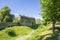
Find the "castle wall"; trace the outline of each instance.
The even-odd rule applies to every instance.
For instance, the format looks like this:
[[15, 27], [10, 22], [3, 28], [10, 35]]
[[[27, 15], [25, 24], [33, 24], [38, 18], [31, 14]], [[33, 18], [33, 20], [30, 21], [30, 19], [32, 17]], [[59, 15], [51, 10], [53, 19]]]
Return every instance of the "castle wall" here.
[[22, 16], [20, 16], [20, 18], [19, 22], [21, 25], [32, 26], [36, 24], [35, 21], [35, 19], [30, 17]]
[[[34, 26], [36, 23], [34, 18], [24, 16], [20, 16], [20, 20], [19, 21], [20, 25], [29, 26]], [[1, 22], [0, 25], [0, 29], [6, 28], [12, 26], [19, 25], [17, 23], [9, 22]]]
[[17, 23], [9, 22], [1, 22], [0, 25], [0, 29], [7, 28], [8, 27], [17, 25]]

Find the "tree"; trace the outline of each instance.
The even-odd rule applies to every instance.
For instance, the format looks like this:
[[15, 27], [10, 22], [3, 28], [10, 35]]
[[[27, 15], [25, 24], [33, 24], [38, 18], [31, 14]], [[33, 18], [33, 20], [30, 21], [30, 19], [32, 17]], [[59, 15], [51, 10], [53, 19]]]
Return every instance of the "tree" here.
[[13, 22], [14, 16], [15, 15], [6, 15], [3, 21], [4, 22]]
[[52, 26], [53, 32], [54, 34], [55, 27], [55, 23], [58, 21], [60, 21], [60, 0], [42, 0], [39, 2], [41, 2], [42, 14], [42, 16], [45, 22], [46, 20], [47, 24], [48, 22], [52, 22]]
[[10, 10], [11, 11], [9, 7], [8, 6], [4, 6], [4, 7], [0, 9], [0, 22], [12, 22], [13, 21], [14, 15], [10, 14]]
[[36, 24], [41, 24], [41, 20], [40, 19], [36, 19]]
[[19, 22], [18, 17], [17, 17], [15, 18], [14, 18], [13, 22]]

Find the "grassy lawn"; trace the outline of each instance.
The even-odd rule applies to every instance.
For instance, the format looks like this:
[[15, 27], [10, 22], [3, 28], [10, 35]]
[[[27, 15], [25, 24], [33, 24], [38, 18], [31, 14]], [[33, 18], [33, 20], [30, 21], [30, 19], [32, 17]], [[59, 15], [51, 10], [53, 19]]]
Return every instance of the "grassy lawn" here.
[[[29, 37], [25, 40], [39, 40], [37, 39], [42, 40], [59, 40], [57, 38], [58, 36], [57, 35], [53, 35], [52, 33], [51, 24], [47, 25], [48, 26], [41, 25], [36, 29], [31, 28], [27, 26], [16, 26], [4, 29], [5, 30], [0, 30], [0, 40], [14, 40], [19, 37], [21, 37], [28, 34], [29, 33], [33, 30], [34, 30], [36, 31], [32, 34], [33, 35]], [[18, 36], [14, 36], [14, 37], [9, 35], [7, 32], [10, 30], [13, 30], [14, 31], [13, 35], [14, 33]], [[60, 34], [60, 33], [59, 29], [60, 30], [57, 26], [55, 29], [55, 33], [58, 34]]]
[[[18, 37], [18, 36], [22, 36], [27, 34], [28, 33], [34, 29], [29, 28], [31, 27], [23, 26], [15, 26], [13, 27], [7, 28], [3, 30], [0, 30], [0, 40], [16, 40], [14, 39]], [[13, 30], [16, 34], [17, 36], [13, 37], [11, 36], [7, 33], [9, 30]]]
[[[46, 26], [41, 25], [37, 28], [34, 34], [31, 34], [33, 35], [25, 40], [38, 40], [38, 37], [45, 31], [46, 31], [51, 28], [51, 25], [50, 24]], [[44, 34], [45, 34], [45, 33], [44, 32]]]
[[52, 26], [50, 25], [44, 26], [42, 24], [39, 28], [38, 26], [38, 30], [37, 28], [34, 34], [31, 34], [33, 35], [25, 40], [58, 40], [58, 34], [60, 34], [60, 30], [59, 32], [60, 28], [59, 27], [55, 27], [55, 34], [52, 33]]
[[[60, 28], [56, 26], [55, 29], [55, 34], [52, 33], [52, 29], [48, 30], [49, 31], [44, 32], [44, 36], [43, 34], [40, 38], [40, 40], [58, 40], [58, 36], [60, 35]], [[46, 32], [47, 34], [45, 34]], [[50, 33], [48, 33], [48, 32], [49, 32]]]

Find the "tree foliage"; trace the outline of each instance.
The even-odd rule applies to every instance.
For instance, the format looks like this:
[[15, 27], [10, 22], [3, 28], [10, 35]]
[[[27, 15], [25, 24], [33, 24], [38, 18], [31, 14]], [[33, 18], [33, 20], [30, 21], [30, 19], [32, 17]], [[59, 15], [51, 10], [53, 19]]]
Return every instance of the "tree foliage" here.
[[12, 22], [14, 17], [14, 15], [10, 14], [10, 10], [11, 11], [9, 7], [7, 6], [5, 6], [1, 8], [0, 11], [0, 22]]
[[60, 4], [60, 0], [41, 0], [42, 11], [42, 15], [45, 21], [51, 21], [51, 22], [55, 21], [59, 21], [60, 19], [60, 6], [59, 8]]
[[41, 24], [41, 20], [40, 19], [36, 19], [36, 24]]
[[17, 16], [16, 18], [14, 18], [13, 22], [18, 22], [19, 21]]
[[59, 21], [60, 21], [60, 0], [41, 0], [41, 4], [42, 12], [42, 16], [45, 22], [46, 20], [47, 24], [49, 21], [52, 22], [54, 28], [56, 22]]

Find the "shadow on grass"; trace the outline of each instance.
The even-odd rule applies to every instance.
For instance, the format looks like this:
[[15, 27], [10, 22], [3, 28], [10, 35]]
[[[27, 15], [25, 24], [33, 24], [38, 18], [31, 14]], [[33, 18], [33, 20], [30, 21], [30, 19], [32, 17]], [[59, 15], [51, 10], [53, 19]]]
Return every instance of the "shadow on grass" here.
[[[60, 27], [55, 27], [55, 34], [59, 34], [60, 32]], [[52, 28], [48, 29], [51, 30], [52, 30]]]
[[35, 24], [37, 25], [29, 26], [27, 26], [33, 29], [37, 29], [39, 26], [39, 24]]
[[9, 36], [13, 37], [17, 36], [17, 35], [14, 30], [10, 29], [7, 29], [6, 32]]
[[[58, 26], [56, 27], [55, 28], [55, 29], [60, 30], [60, 27]], [[51, 30], [52, 30], [52, 28], [48, 29]]]
[[38, 38], [38, 40], [58, 40], [57, 36], [58, 37], [57, 35], [49, 34], [45, 34], [47, 35], [43, 35]]
[[[38, 38], [38, 40], [58, 40], [58, 38], [60, 31], [60, 27], [55, 27], [55, 34], [49, 34], [43, 35]], [[51, 28], [47, 31], [52, 30], [52, 28]]]

